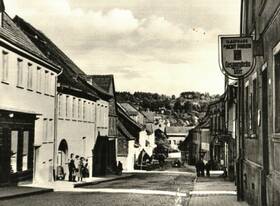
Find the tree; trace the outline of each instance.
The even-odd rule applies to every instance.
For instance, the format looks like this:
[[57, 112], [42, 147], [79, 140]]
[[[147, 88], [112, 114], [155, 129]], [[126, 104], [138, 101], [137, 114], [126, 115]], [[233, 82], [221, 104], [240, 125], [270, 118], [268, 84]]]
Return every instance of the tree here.
[[159, 129], [158, 128], [155, 132], [155, 144], [158, 146], [154, 149], [153, 153], [156, 160], [157, 159], [159, 162], [161, 166], [163, 166], [162, 165], [167, 157], [168, 157], [168, 152], [170, 149], [170, 147], [167, 136], [164, 133], [164, 132]]

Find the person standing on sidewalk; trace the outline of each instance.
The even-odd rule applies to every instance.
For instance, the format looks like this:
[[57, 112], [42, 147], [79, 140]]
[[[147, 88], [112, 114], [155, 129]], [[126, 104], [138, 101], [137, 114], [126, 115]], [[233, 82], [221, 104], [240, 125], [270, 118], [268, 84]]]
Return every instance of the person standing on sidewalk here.
[[75, 167], [74, 158], [73, 160], [74, 155], [72, 152], [70, 155], [70, 159], [68, 163], [69, 177], [69, 181], [73, 181], [73, 175], [75, 171]]

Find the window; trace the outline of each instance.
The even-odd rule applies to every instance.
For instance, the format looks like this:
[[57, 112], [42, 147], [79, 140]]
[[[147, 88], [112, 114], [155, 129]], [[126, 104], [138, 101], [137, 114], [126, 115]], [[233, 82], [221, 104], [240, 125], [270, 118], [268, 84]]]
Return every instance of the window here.
[[8, 72], [9, 74], [8, 69], [9, 64], [8, 57], [8, 52], [4, 51], [2, 53], [2, 65], [3, 63], [2, 68], [3, 68], [2, 73], [2, 81], [4, 82], [8, 82]]
[[18, 131], [11, 131], [11, 154], [10, 161], [11, 169], [11, 173], [15, 173], [18, 172], [18, 164], [17, 166], [18, 158]]
[[86, 101], [83, 101], [83, 120], [86, 120]]
[[49, 72], [47, 71], [45, 71], [45, 76], [44, 80], [45, 84], [45, 94], [49, 94]]
[[23, 146], [22, 161], [22, 171], [28, 170], [28, 162], [29, 152], [28, 154], [29, 148], [29, 131], [24, 131], [23, 134]]
[[84, 158], [86, 155], [86, 148], [87, 142], [86, 137], [83, 137], [82, 139], [83, 153], [82, 152]]
[[95, 122], [95, 105], [96, 104], [92, 103], [92, 117], [91, 117], [93, 122]]
[[82, 118], [81, 117], [81, 99], [79, 99], [78, 102], [78, 119]]
[[27, 78], [27, 89], [32, 90], [33, 84], [33, 71], [32, 64], [28, 63]]
[[275, 81], [274, 79], [275, 85], [275, 118], [275, 131], [276, 133], [280, 133], [280, 94], [279, 96], [280, 92], [280, 53], [277, 53], [275, 56]]
[[48, 119], [44, 118], [43, 121], [43, 142], [47, 142], [48, 138]]
[[258, 125], [257, 116], [257, 107], [258, 109], [257, 100], [257, 81], [256, 77], [253, 81], [253, 86], [252, 101], [252, 105], [251, 103], [252, 109], [251, 108], [252, 112], [252, 130], [253, 134], [256, 134], [257, 130], [257, 123]]
[[69, 96], [66, 96], [66, 100], [65, 105], [66, 106], [65, 110], [65, 114], [66, 118], [70, 117], [70, 113], [69, 115], [70, 111], [69, 98]]
[[72, 118], [75, 118], [76, 116], [76, 108], [75, 110], [76, 104], [76, 99], [77, 98], [73, 97], [72, 102]]
[[148, 147], [150, 144], [150, 142], [146, 140], [145, 143], [145, 147]]
[[63, 101], [62, 100], [62, 96], [60, 93], [58, 96], [58, 114], [60, 118], [62, 115], [62, 107]]
[[246, 132], [248, 136], [249, 132], [250, 128], [251, 128], [250, 123], [250, 113], [251, 107], [250, 109], [250, 104], [249, 99], [250, 101], [249, 92], [249, 86], [246, 86], [245, 89], [245, 126], [244, 124], [245, 128], [245, 132]]
[[17, 59], [17, 86], [19, 87], [23, 87], [23, 60], [21, 59]]
[[42, 81], [41, 72], [42, 71], [40, 67], [37, 67], [37, 92], [40, 92], [41, 94], [42, 88], [42, 84], [41, 79]]
[[48, 128], [48, 133], [47, 136], [48, 134], [48, 139], [50, 142], [53, 141], [54, 133], [54, 124], [53, 119], [49, 119], [48, 122], [48, 126], [47, 124]]
[[54, 73], [50, 73], [50, 95], [53, 96], [55, 95], [55, 85], [56, 87], [55, 82], [55, 77]]

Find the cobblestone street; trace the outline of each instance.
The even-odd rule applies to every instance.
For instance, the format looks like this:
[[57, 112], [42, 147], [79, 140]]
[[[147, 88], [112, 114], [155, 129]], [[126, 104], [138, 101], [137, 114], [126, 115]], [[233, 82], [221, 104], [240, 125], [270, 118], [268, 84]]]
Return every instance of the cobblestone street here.
[[136, 205], [162, 206], [179, 205], [187, 205], [188, 201], [188, 194], [193, 188], [194, 175], [180, 173], [152, 174], [134, 174], [133, 176], [126, 179], [118, 180], [80, 188], [74, 188], [72, 192], [57, 192], [47, 193], [43, 195], [37, 195], [1, 201], [0, 206], [17, 205], [27, 206], [31, 205], [50, 206], [54, 205], [65, 206], [72, 206], [70, 205], [81, 206], [93, 205], [100, 206], [111, 205], [115, 206]]

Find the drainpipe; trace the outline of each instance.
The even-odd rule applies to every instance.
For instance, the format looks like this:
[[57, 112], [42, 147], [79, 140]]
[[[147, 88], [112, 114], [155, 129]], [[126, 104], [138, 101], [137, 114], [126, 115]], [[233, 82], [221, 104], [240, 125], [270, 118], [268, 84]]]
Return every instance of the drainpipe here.
[[53, 178], [55, 182], [56, 180], [56, 155], [57, 139], [57, 133], [58, 117], [58, 94], [57, 90], [58, 84], [58, 78], [63, 72], [63, 68], [61, 68], [61, 71], [57, 74], [55, 82], [55, 90], [54, 107], [54, 132], [53, 149]]

